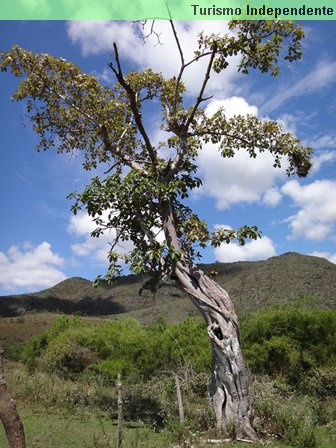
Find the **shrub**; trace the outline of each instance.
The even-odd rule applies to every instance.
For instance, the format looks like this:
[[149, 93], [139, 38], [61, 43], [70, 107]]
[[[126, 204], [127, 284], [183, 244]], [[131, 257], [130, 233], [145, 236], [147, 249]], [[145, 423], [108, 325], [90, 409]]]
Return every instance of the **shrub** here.
[[[209, 371], [211, 364], [211, 349], [204, 322], [199, 318], [189, 318], [180, 324], [168, 325], [162, 320], [151, 326], [144, 326], [134, 319], [129, 318], [110, 321], [100, 327], [94, 327], [86, 323], [79, 317], [63, 317], [54, 322], [49, 331], [30, 340], [23, 348], [21, 358], [30, 369], [37, 368], [65, 375], [78, 375], [84, 372], [90, 377], [96, 376], [107, 381], [115, 378], [118, 369], [126, 376], [136, 375], [147, 381], [161, 371], [182, 371], [190, 369], [198, 373]], [[242, 316], [241, 323], [241, 335], [247, 364], [254, 373], [268, 375], [304, 389], [312, 390], [316, 381], [316, 387], [323, 387], [325, 374], [314, 379], [314, 372], [335, 365], [336, 357], [334, 348], [336, 344], [336, 312], [329, 310], [308, 309], [300, 304], [269, 308]]]
[[163, 350], [164, 360], [166, 364], [166, 368], [183, 370], [190, 365], [196, 372], [209, 371], [211, 364], [211, 352], [210, 343], [207, 337], [206, 328], [202, 319], [193, 317], [190, 317], [181, 323], [167, 327], [163, 335], [161, 349]]
[[22, 346], [20, 357], [21, 361], [25, 364], [30, 371], [34, 370], [36, 368], [38, 359], [42, 354], [48, 345], [48, 333], [46, 332], [32, 338]]
[[255, 417], [254, 424], [259, 433], [279, 437], [293, 446], [300, 448], [312, 448], [316, 447], [316, 438], [315, 433], [317, 418], [318, 404], [316, 400], [308, 397], [303, 397], [296, 394], [289, 388], [270, 379], [266, 377], [253, 382], [252, 389], [254, 400]]
[[323, 399], [334, 397], [336, 398], [336, 366], [326, 367], [317, 369], [312, 372], [309, 378], [307, 378], [305, 383], [303, 386], [304, 390], [311, 394]]
[[119, 373], [124, 377], [129, 376], [132, 374], [134, 375], [137, 371], [137, 366], [130, 360], [123, 358], [115, 359], [108, 359], [89, 365], [84, 375], [88, 378], [93, 378], [100, 379], [110, 385], [114, 381], [115, 381]]
[[305, 382], [310, 373], [317, 368], [335, 365], [336, 357], [334, 348], [336, 344], [336, 313], [332, 310], [311, 309], [292, 305], [287, 305], [280, 307], [271, 307], [257, 312], [244, 315], [241, 320], [241, 330], [244, 350], [247, 363], [253, 372], [271, 375], [282, 378], [291, 384], [298, 385]]

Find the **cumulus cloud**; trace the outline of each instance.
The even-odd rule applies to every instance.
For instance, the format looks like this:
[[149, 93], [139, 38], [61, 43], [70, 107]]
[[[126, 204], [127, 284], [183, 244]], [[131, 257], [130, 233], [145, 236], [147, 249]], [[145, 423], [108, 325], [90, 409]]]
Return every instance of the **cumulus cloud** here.
[[0, 252], [0, 284], [2, 288], [9, 291], [13, 291], [17, 289], [26, 289], [30, 291], [42, 288], [50, 287], [66, 278], [65, 274], [59, 269], [64, 263], [64, 259], [52, 251], [51, 246], [47, 241], [35, 246], [29, 243], [11, 246], [7, 252]]
[[[336, 151], [325, 151], [317, 153], [313, 158], [312, 161], [313, 163], [311, 171], [312, 174], [318, 172], [321, 168], [323, 164], [328, 163], [328, 164], [333, 163], [336, 161]], [[336, 141], [335, 144], [336, 146]]]
[[310, 255], [318, 257], [324, 258], [335, 264], [336, 264], [336, 254], [330, 253], [331, 252], [321, 251], [315, 251], [309, 254]]
[[278, 189], [276, 188], [272, 188], [268, 190], [267, 190], [264, 195], [263, 198], [263, 203], [268, 206], [274, 207], [278, 205], [281, 201], [282, 197], [282, 195]]
[[321, 241], [333, 237], [335, 233], [336, 219], [336, 180], [319, 180], [307, 185], [301, 186], [298, 181], [294, 180], [286, 182], [281, 188], [281, 192], [291, 198], [299, 210], [287, 219], [292, 232], [290, 238], [294, 239], [299, 237], [303, 237], [308, 239]]
[[[78, 243], [71, 245], [71, 249], [74, 255], [80, 257], [85, 257], [89, 256], [95, 259], [97, 262], [107, 264], [107, 255], [110, 248], [110, 243], [114, 242], [116, 237], [116, 233], [115, 229], [108, 230], [97, 238], [91, 237], [91, 232], [97, 227], [90, 216], [86, 212], [82, 212], [75, 215], [71, 216], [68, 228], [69, 233], [81, 241]], [[132, 248], [132, 244], [127, 241], [119, 243], [116, 249], [122, 253], [128, 253]], [[105, 212], [105, 217], [103, 214], [103, 219], [107, 217], [108, 212]]]
[[[67, 33], [72, 42], [79, 45], [84, 56], [95, 54], [104, 54], [108, 57], [112, 50], [113, 41], [117, 43], [121, 60], [130, 61], [139, 68], [151, 67], [155, 71], [160, 72], [169, 77], [176, 75], [180, 65], [180, 56], [172, 32], [169, 21], [155, 21], [159, 35], [160, 43], [155, 35], [150, 36], [144, 45], [142, 37], [150, 32], [148, 28], [143, 31], [130, 22], [122, 21], [72, 21], [67, 23]], [[192, 21], [188, 22], [176, 21], [175, 27], [187, 62], [194, 57], [193, 51], [197, 48], [197, 36], [203, 30], [206, 34], [229, 33], [227, 23], [222, 21]], [[212, 93], [217, 92], [224, 96], [228, 94], [231, 90], [235, 79], [239, 76], [236, 69], [238, 57], [232, 57], [232, 64], [220, 75], [212, 74], [207, 88]], [[207, 62], [204, 58], [188, 67], [185, 72], [184, 81], [190, 94], [194, 95], [199, 92]]]
[[301, 96], [315, 93], [336, 81], [336, 61], [324, 61], [319, 63], [318, 63], [314, 70], [294, 84], [290, 87], [287, 85], [284, 87], [267, 102], [263, 106], [263, 111], [268, 112], [268, 113], [278, 108], [289, 99]]
[[276, 255], [276, 252], [273, 241], [269, 237], [265, 236], [257, 240], [253, 240], [241, 247], [238, 243], [223, 244], [214, 250], [215, 257], [217, 261], [222, 262], [250, 261], [257, 260], [264, 260]]
[[[219, 154], [217, 145], [210, 144], [206, 144], [200, 152], [198, 159], [203, 186], [201, 192], [215, 199], [217, 208], [224, 209], [235, 203], [244, 202], [251, 203], [256, 202], [261, 200], [263, 196], [268, 204], [273, 203], [273, 205], [280, 200], [280, 193], [276, 193], [272, 188], [277, 179], [283, 178], [285, 169], [273, 169], [274, 160], [272, 155], [266, 152], [259, 154], [256, 159], [251, 159], [248, 153], [244, 150], [238, 151], [234, 157], [225, 159]], [[221, 101], [215, 100], [210, 103], [205, 112], [211, 116], [219, 107], [224, 107], [226, 115], [229, 118], [238, 114], [243, 115], [252, 114], [257, 115], [258, 111], [257, 107], [249, 104], [244, 98], [238, 97], [233, 97]]]

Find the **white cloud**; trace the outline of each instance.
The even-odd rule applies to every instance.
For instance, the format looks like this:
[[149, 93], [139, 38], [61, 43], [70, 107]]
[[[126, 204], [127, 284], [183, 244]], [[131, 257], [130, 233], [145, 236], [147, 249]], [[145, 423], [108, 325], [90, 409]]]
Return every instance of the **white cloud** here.
[[206, 109], [206, 114], [211, 117], [219, 108], [223, 107], [225, 110], [225, 116], [229, 119], [236, 115], [241, 115], [245, 116], [249, 114], [254, 115], [258, 115], [258, 109], [256, 106], [248, 104], [245, 98], [234, 96], [224, 100], [220, 100], [216, 99], [211, 101], [208, 105]]
[[250, 261], [257, 260], [264, 260], [276, 255], [276, 251], [272, 240], [269, 237], [265, 236], [259, 239], [254, 240], [242, 246], [236, 243], [224, 244], [214, 249], [214, 252], [216, 260], [222, 262]]
[[324, 258], [335, 264], [336, 264], [336, 254], [333, 254], [329, 252], [319, 251], [315, 251], [309, 254], [310, 255], [318, 257]]
[[334, 151], [326, 151], [320, 152], [315, 155], [312, 160], [313, 163], [311, 171], [312, 174], [317, 172], [320, 170], [322, 165], [326, 163], [331, 163], [336, 161], [336, 150]]
[[106, 84], [113, 84], [114, 82], [114, 76], [112, 71], [108, 68], [104, 68], [100, 73], [94, 71], [94, 72], [91, 73], [96, 76], [99, 81], [101, 81]]
[[336, 149], [336, 134], [327, 134], [320, 136], [305, 143], [307, 146], [311, 146], [315, 149], [322, 149], [331, 148]]
[[[155, 25], [159, 34], [160, 44], [155, 35], [150, 36], [144, 45], [141, 36], [149, 33], [150, 20], [144, 31], [131, 22], [121, 21], [72, 21], [67, 23], [67, 32], [72, 42], [80, 45], [83, 56], [95, 54], [104, 54], [112, 61], [113, 42], [117, 43], [120, 57], [122, 61], [129, 61], [141, 68], [151, 67], [154, 71], [160, 72], [169, 77], [177, 74], [177, 70], [180, 66], [180, 58], [176, 43], [174, 39], [169, 21], [156, 21]], [[174, 23], [187, 62], [194, 57], [193, 51], [197, 49], [197, 36], [203, 29], [206, 34], [217, 33], [229, 33], [227, 23], [223, 21], [192, 21], [186, 22], [178, 21]], [[208, 91], [220, 93], [223, 97], [231, 91], [235, 79], [239, 76], [236, 69], [238, 57], [235, 56], [227, 69], [219, 75], [212, 73], [208, 86]], [[203, 80], [207, 59], [203, 58], [197, 63], [186, 68], [183, 80], [191, 94], [197, 94]]]
[[[95, 237], [91, 237], [91, 232], [96, 229], [96, 225], [88, 214], [84, 212], [82, 212], [75, 215], [71, 216], [68, 228], [69, 233], [81, 240], [81, 242], [71, 245], [71, 249], [75, 256], [84, 257], [90, 256], [100, 263], [107, 263], [107, 256], [110, 249], [110, 243], [114, 242], [116, 237], [116, 233], [115, 229], [108, 230], [97, 238]], [[132, 248], [132, 244], [128, 241], [118, 243], [120, 244], [115, 248], [122, 253], [128, 253]], [[102, 219], [106, 219], [109, 212], [107, 211], [102, 215]]]
[[44, 242], [34, 247], [31, 243], [26, 242], [20, 245], [11, 246], [6, 253], [0, 251], [0, 285], [5, 289], [11, 291], [20, 288], [29, 290], [50, 287], [66, 278], [65, 274], [59, 268], [64, 264], [64, 259], [52, 251], [51, 246], [48, 242]]
[[301, 186], [298, 181], [294, 180], [286, 182], [281, 189], [282, 193], [288, 196], [293, 200], [295, 205], [299, 207], [299, 211], [287, 219], [292, 231], [290, 238], [294, 238], [303, 237], [308, 239], [321, 241], [334, 236], [336, 221], [336, 180], [326, 180], [319, 180], [307, 185]]
[[[308, 113], [305, 109], [304, 111], [297, 110], [290, 113], [289, 112], [283, 113], [276, 120], [281, 123], [284, 127], [286, 131], [295, 134], [297, 131], [297, 129], [301, 129], [304, 127], [311, 129], [312, 120], [316, 120], [316, 112], [312, 112]], [[310, 141], [304, 142], [305, 146], [312, 146]]]
[[[281, 169], [277, 169], [273, 168], [274, 159], [272, 155], [266, 152], [259, 154], [256, 159], [251, 159], [246, 150], [237, 151], [235, 157], [231, 158], [224, 158], [219, 154], [217, 145], [210, 144], [206, 144], [200, 152], [198, 159], [200, 170], [200, 175], [203, 181], [203, 188], [199, 191], [215, 199], [218, 209], [224, 209], [235, 203], [242, 202], [252, 203], [261, 200], [262, 196], [266, 194], [266, 200], [275, 202], [280, 199], [278, 195], [267, 193], [271, 190], [276, 180], [284, 177], [285, 167]], [[248, 104], [244, 98], [236, 97], [232, 97], [221, 101], [215, 100], [210, 103], [206, 110], [207, 114], [211, 115], [220, 107], [224, 107], [226, 115], [229, 118], [236, 114], [244, 115], [251, 114], [257, 115], [258, 111], [257, 107]]]
[[292, 98], [304, 95], [312, 94], [324, 88], [336, 80], [336, 61], [331, 62], [325, 61], [317, 64], [316, 68], [312, 72], [300, 79], [301, 80], [289, 87], [288, 84], [263, 105], [263, 111], [270, 112], [276, 109], [289, 99]]
[[278, 189], [276, 188], [272, 188], [268, 190], [267, 190], [264, 195], [263, 198], [263, 203], [268, 206], [274, 207], [278, 205], [281, 201], [282, 197], [282, 195]]

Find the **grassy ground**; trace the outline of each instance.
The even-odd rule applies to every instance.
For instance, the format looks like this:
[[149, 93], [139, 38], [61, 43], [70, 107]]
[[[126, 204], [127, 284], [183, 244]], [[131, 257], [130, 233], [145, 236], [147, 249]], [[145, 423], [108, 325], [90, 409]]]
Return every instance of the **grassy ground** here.
[[[26, 407], [19, 409], [19, 410], [25, 429], [27, 444], [27, 448], [91, 448], [95, 447], [99, 448], [116, 447], [116, 428], [115, 424], [104, 416], [94, 415], [85, 412], [74, 415], [58, 412], [51, 413], [41, 409]], [[156, 433], [145, 426], [125, 424], [124, 435], [124, 447], [138, 448], [142, 447], [155, 448], [161, 448], [169, 446], [166, 433], [162, 434]], [[0, 427], [0, 446], [4, 448], [8, 446], [6, 440], [3, 429]]]
[[[62, 412], [47, 412], [41, 408], [34, 408], [26, 406], [19, 409], [24, 424], [27, 441], [27, 448], [116, 448], [116, 424], [105, 416], [95, 415], [84, 411], [75, 415]], [[151, 428], [138, 424], [125, 423], [123, 448], [170, 448], [178, 446], [178, 442], [174, 442], [168, 431], [154, 432]], [[332, 448], [336, 446], [336, 426], [318, 428], [318, 448]], [[242, 448], [246, 446], [253, 448], [261, 448], [266, 444], [229, 443], [231, 442], [215, 446], [219, 447]], [[196, 439], [190, 443], [180, 444], [181, 448], [191, 447], [211, 447]], [[268, 441], [266, 445], [275, 448], [291, 448], [290, 445], [285, 445], [278, 441]], [[0, 446], [4, 448], [8, 447], [2, 427], [0, 427]]]

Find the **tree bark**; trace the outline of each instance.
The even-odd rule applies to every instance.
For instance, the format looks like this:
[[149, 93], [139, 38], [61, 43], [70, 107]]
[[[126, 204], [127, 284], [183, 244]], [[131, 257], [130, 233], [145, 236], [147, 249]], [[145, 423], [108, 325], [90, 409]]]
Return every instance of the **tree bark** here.
[[4, 351], [0, 350], [0, 419], [4, 427], [9, 444], [10, 448], [26, 448], [24, 430], [21, 420], [17, 411], [15, 401], [11, 397], [7, 389], [6, 383], [4, 379], [3, 370], [3, 352]]
[[212, 375], [210, 387], [210, 394], [216, 416], [217, 428], [223, 431], [228, 430], [233, 433], [235, 438], [256, 440], [257, 436], [251, 425], [251, 409], [248, 380], [240, 343], [239, 326], [233, 304], [227, 292], [195, 266], [178, 262], [175, 269], [175, 274], [181, 286], [185, 290], [204, 318], [207, 324], [209, 336], [211, 340], [212, 350]]
[[[238, 321], [233, 304], [227, 292], [198, 268], [190, 262], [178, 261], [172, 268], [181, 288], [187, 293], [202, 315], [206, 322], [212, 347], [212, 375], [210, 387], [210, 395], [215, 410], [217, 426], [220, 431], [227, 431], [233, 434], [234, 438], [256, 440], [257, 436], [251, 425], [251, 409], [248, 380], [241, 347]], [[172, 204], [169, 200], [163, 200], [161, 204], [164, 230], [167, 243], [177, 251], [181, 250], [177, 233]]]

